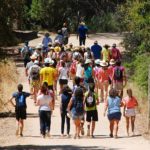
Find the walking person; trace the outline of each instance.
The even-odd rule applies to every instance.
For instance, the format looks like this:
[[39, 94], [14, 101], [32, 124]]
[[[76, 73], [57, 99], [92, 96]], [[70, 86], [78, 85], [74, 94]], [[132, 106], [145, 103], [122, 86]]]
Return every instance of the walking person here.
[[66, 85], [66, 86], [63, 87], [61, 97], [60, 111], [61, 113], [61, 136], [64, 137], [64, 132], [65, 122], [66, 120], [67, 130], [67, 137], [70, 137], [70, 119], [67, 115], [67, 108], [72, 95], [72, 92], [70, 88]]
[[[18, 92], [13, 93], [12, 98], [7, 102], [11, 102], [11, 103], [15, 108], [15, 112], [17, 124], [16, 134], [18, 137], [18, 135], [22, 137], [23, 135], [24, 123], [24, 119], [28, 118], [27, 117], [26, 112], [27, 105], [26, 104], [26, 98], [30, 96], [31, 94], [27, 92], [24, 92], [23, 89], [23, 85], [21, 84], [19, 84], [17, 88], [18, 88]], [[13, 99], [15, 99], [15, 103], [14, 104]]]
[[135, 107], [139, 105], [138, 104], [137, 99], [133, 96], [132, 91], [131, 89], [127, 89], [127, 97], [123, 98], [124, 105], [124, 109], [123, 114], [126, 119], [126, 129], [128, 137], [130, 135], [129, 132], [130, 122], [131, 124], [132, 136], [136, 135], [135, 134], [134, 132], [135, 124], [134, 126], [135, 122], [136, 115], [135, 111]]
[[88, 28], [86, 27], [84, 22], [81, 22], [79, 28], [78, 26], [78, 30], [77, 39], [79, 35], [79, 45], [82, 46], [80, 45], [85, 45], [86, 38], [88, 30]]
[[120, 107], [123, 106], [123, 102], [121, 100], [117, 95], [117, 91], [114, 89], [110, 89], [108, 98], [105, 106], [104, 115], [105, 116], [107, 109], [108, 111], [108, 118], [110, 125], [109, 124], [110, 128], [110, 137], [112, 137], [117, 138], [118, 136], [118, 128], [119, 122], [121, 118], [121, 112]]
[[116, 49], [116, 45], [115, 42], [112, 46], [111, 51], [111, 59], [112, 59], [116, 60], [114, 61], [121, 60], [122, 57], [119, 49], [117, 47]]
[[50, 136], [50, 132], [51, 118], [52, 111], [50, 110], [54, 109], [52, 107], [52, 103], [53, 99], [47, 92], [47, 87], [43, 84], [41, 87], [41, 93], [37, 98], [37, 100], [36, 105], [39, 106], [39, 110], [40, 124], [40, 131], [43, 138], [45, 138], [46, 134], [48, 136]]
[[71, 99], [68, 105], [68, 111], [72, 110], [71, 111], [72, 115], [72, 118], [74, 122], [75, 128], [75, 132], [74, 139], [79, 138], [80, 138], [81, 122], [81, 121], [84, 117], [84, 109], [83, 98], [84, 100], [83, 90], [79, 87], [77, 88], [76, 89], [74, 95]]
[[106, 44], [103, 46], [103, 49], [101, 53], [102, 57], [102, 60], [106, 62], [109, 62], [111, 58], [111, 52], [109, 48], [110, 46]]
[[68, 30], [67, 25], [68, 24], [64, 23], [62, 29], [61, 29], [63, 37], [63, 41], [64, 45], [67, 45], [68, 44], [69, 34]]
[[98, 117], [97, 106], [95, 106], [99, 104], [98, 95], [94, 90], [95, 90], [95, 86], [94, 84], [90, 84], [89, 89], [85, 94], [85, 98], [84, 101], [86, 114], [87, 128], [88, 129], [87, 132], [87, 136], [93, 138], [94, 138], [94, 137], [93, 133], [94, 135], [95, 125], [96, 121], [98, 121]]

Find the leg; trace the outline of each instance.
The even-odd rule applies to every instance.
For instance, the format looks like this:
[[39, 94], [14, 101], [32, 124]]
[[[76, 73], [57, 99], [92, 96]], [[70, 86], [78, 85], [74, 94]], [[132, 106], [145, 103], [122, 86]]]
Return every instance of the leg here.
[[95, 121], [92, 121], [92, 126], [91, 131], [91, 135], [93, 138], [93, 134], [95, 129]]
[[87, 122], [87, 136], [90, 136], [90, 126], [91, 122]]
[[126, 128], [127, 134], [129, 137], [129, 117], [126, 117]]
[[44, 111], [40, 111], [40, 125], [41, 133], [43, 136], [44, 138], [45, 136], [46, 124], [45, 119], [46, 121], [45, 116], [45, 112]]
[[134, 137], [134, 126], [135, 120], [135, 116], [132, 116], [131, 119], [131, 123], [132, 133]]
[[110, 137], [113, 137], [114, 123], [114, 120], [111, 120], [110, 123]]
[[104, 101], [104, 94], [103, 83], [100, 83], [101, 96], [101, 101]]
[[66, 118], [67, 128], [67, 133], [69, 136], [70, 130], [70, 119], [67, 115], [67, 113], [65, 114]]
[[77, 136], [79, 139], [80, 135], [80, 128], [81, 120], [79, 119], [77, 119]]
[[115, 134], [114, 135], [116, 139], [118, 135], [118, 128], [119, 120], [114, 120], [114, 128]]
[[51, 122], [51, 112], [50, 111], [47, 111], [45, 112], [46, 116], [46, 129], [49, 136]]
[[104, 101], [106, 102], [108, 94], [108, 90], [109, 84], [107, 81], [105, 84], [104, 82], [104, 88], [105, 92]]
[[79, 44], [81, 47], [82, 43], [82, 39], [83, 38], [79, 37]]
[[24, 124], [23, 119], [20, 119], [19, 122], [20, 134], [20, 136], [23, 136], [23, 132]]
[[64, 135], [64, 131], [65, 119], [65, 114], [63, 113], [61, 113], [61, 134]]

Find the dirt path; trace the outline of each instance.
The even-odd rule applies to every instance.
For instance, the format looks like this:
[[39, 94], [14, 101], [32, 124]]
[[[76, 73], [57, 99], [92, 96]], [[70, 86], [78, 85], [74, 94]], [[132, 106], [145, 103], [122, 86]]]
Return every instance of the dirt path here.
[[[51, 134], [51, 138], [44, 139], [40, 136], [39, 127], [38, 107], [35, 107], [32, 100], [27, 98], [27, 103], [28, 109], [27, 107], [28, 117], [25, 122], [24, 137], [20, 138], [15, 136], [15, 118], [11, 117], [7, 118], [0, 118], [0, 149], [25, 149], [23, 150], [30, 149], [41, 149], [50, 150], [48, 149], [57, 150], [55, 149], [62, 150], [75, 150], [79, 149], [83, 150], [92, 150], [96, 149], [101, 150], [105, 149], [110, 150], [124, 149], [131, 150], [129, 149], [135, 150], [133, 149], [139, 150], [143, 149], [144, 150], [150, 150], [150, 143], [141, 136], [140, 133], [136, 132], [137, 136], [133, 137], [127, 137], [125, 133], [125, 121], [123, 117], [120, 123], [119, 128], [119, 139], [110, 139], [108, 135], [109, 135], [109, 124], [107, 118], [103, 116], [103, 110], [104, 104], [100, 104], [98, 107], [99, 115], [99, 120], [96, 126], [95, 135], [97, 136], [93, 139], [89, 139], [85, 137], [75, 140], [71, 137], [72, 138], [60, 138], [60, 121], [59, 104], [59, 100], [56, 101], [56, 107], [53, 113], [52, 117]], [[109, 44], [115, 43], [119, 44], [122, 38], [115, 34], [101, 34], [99, 35], [91, 35], [89, 39], [87, 39], [87, 46], [90, 46], [94, 40], [98, 40], [103, 46], [106, 42]], [[20, 76], [17, 83], [21, 82], [24, 86], [24, 90], [29, 91], [29, 85], [28, 87], [27, 79], [24, 75], [24, 67], [18, 67], [18, 71]], [[35, 46], [36, 44], [41, 42], [42, 37], [34, 40], [30, 42], [30, 45]], [[71, 36], [70, 40], [73, 44], [78, 45], [78, 42], [75, 36]], [[73, 135], [74, 127], [71, 121], [71, 135]], [[86, 122], [85, 124], [85, 130], [86, 128]]]

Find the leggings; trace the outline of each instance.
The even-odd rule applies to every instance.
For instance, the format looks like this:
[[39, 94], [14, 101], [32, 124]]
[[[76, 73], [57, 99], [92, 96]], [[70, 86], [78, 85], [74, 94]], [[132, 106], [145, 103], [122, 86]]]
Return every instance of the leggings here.
[[70, 119], [67, 115], [67, 112], [62, 112], [61, 115], [61, 134], [64, 134], [65, 120], [66, 118], [67, 130], [67, 134], [71, 133], [70, 132]]

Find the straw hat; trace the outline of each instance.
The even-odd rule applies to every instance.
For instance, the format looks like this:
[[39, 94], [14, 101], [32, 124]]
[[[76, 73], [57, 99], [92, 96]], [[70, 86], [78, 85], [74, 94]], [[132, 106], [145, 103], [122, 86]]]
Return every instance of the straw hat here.
[[100, 65], [101, 60], [100, 59], [96, 59], [95, 61], [95, 65], [96, 64]]
[[87, 64], [91, 63], [91, 59], [86, 59], [85, 64]]
[[100, 62], [100, 66], [105, 67], [109, 66], [108, 65], [108, 62], [102, 61]]
[[116, 63], [114, 59], [111, 59], [109, 63], [111, 65], [115, 65]]
[[32, 55], [30, 56], [31, 60], [37, 59], [38, 58], [34, 55]]

